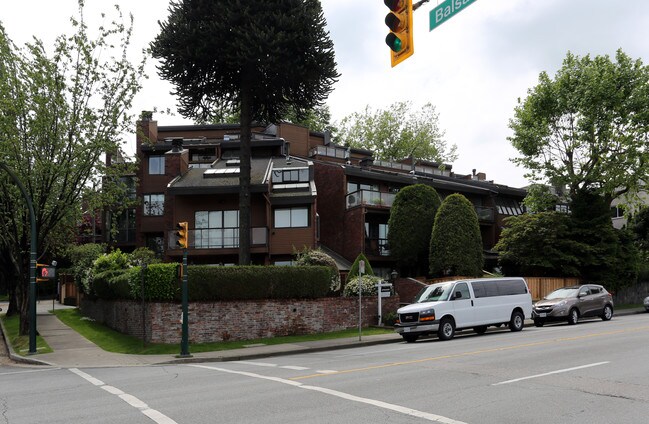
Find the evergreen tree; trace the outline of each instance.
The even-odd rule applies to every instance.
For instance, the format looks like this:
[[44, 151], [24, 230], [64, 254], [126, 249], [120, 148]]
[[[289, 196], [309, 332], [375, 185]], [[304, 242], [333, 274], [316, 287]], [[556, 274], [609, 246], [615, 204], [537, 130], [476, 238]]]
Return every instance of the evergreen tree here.
[[348, 281], [355, 277], [359, 276], [359, 263], [362, 259], [364, 261], [365, 265], [364, 264], [365, 271], [364, 275], [375, 275], [369, 261], [368, 260], [365, 255], [361, 252], [356, 258], [351, 267], [348, 274], [347, 279]]
[[416, 184], [402, 189], [397, 193], [390, 212], [388, 238], [391, 254], [401, 269], [400, 275], [421, 275], [426, 272], [428, 257], [430, 236], [436, 212], [441, 203], [438, 193], [432, 187], [422, 184]]
[[252, 121], [277, 122], [292, 108], [300, 119], [311, 109], [325, 100], [338, 76], [334, 57], [333, 44], [325, 28], [325, 21], [320, 2], [316, 0], [179, 0], [171, 3], [168, 20], [160, 24], [160, 32], [151, 45], [153, 56], [161, 60], [159, 74], [174, 85], [181, 114], [207, 123], [220, 114], [240, 112], [241, 135], [239, 212], [240, 216], [239, 263], [245, 265], [250, 263], [250, 193], [251, 125]]
[[482, 241], [477, 214], [471, 202], [460, 194], [452, 194], [444, 199], [436, 214], [430, 240], [430, 273], [436, 275], [481, 276], [484, 259]]

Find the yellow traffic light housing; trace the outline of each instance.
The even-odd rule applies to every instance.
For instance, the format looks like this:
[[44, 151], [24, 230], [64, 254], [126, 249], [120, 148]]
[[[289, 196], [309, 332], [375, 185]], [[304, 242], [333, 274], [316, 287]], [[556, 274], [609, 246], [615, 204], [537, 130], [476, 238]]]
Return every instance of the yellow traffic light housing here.
[[176, 226], [176, 231], [175, 233], [177, 238], [176, 245], [178, 247], [184, 249], [188, 248], [188, 222], [178, 222]]
[[414, 54], [413, 29], [413, 7], [412, 0], [384, 0], [384, 4], [391, 10], [385, 17], [385, 24], [389, 27], [390, 32], [386, 37], [386, 44], [391, 48], [391, 67], [395, 66]]

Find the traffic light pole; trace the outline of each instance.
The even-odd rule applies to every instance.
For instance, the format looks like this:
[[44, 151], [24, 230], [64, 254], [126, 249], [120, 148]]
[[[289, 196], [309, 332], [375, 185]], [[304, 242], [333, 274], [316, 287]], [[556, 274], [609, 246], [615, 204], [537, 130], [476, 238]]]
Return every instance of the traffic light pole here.
[[37, 249], [37, 231], [36, 220], [32, 201], [20, 180], [5, 163], [0, 162], [0, 168], [4, 169], [13, 179], [20, 190], [27, 204], [29, 210], [31, 227], [30, 263], [29, 304], [29, 354], [37, 354], [36, 343], [36, 279]]
[[189, 337], [188, 316], [188, 286], [187, 263], [187, 248], [183, 248], [183, 261], [182, 268], [183, 266], [182, 281], [182, 330], [181, 349], [179, 357], [189, 357], [193, 356], [189, 352]]

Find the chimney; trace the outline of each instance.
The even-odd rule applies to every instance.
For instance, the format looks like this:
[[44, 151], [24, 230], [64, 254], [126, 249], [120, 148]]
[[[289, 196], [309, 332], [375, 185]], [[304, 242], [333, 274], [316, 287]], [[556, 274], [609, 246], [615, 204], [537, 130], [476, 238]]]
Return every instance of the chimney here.
[[185, 175], [189, 168], [189, 150], [183, 148], [183, 137], [173, 137], [175, 138], [165, 139], [165, 141], [171, 141], [172, 146], [172, 150], [167, 152], [165, 155], [165, 174], [171, 176]]
[[139, 153], [142, 144], [147, 144], [152, 145], [156, 143], [158, 134], [157, 121], [152, 120], [153, 112], [149, 111], [142, 111], [140, 116], [140, 120], [136, 124], [136, 148]]

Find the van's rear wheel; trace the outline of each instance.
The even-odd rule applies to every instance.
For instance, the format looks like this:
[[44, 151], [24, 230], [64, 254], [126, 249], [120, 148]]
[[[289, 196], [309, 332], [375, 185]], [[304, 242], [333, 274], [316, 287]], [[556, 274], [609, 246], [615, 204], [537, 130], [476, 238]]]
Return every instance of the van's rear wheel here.
[[440, 340], [449, 340], [454, 337], [455, 329], [455, 325], [452, 319], [448, 317], [445, 317], [441, 320], [438, 331], [438, 336]]
[[519, 311], [514, 311], [512, 314], [511, 319], [509, 323], [509, 326], [510, 330], [516, 332], [516, 331], [520, 331], [523, 329], [524, 325], [524, 315]]
[[409, 343], [413, 343], [418, 339], [418, 335], [416, 334], [402, 334], [402, 336], [405, 342]]

